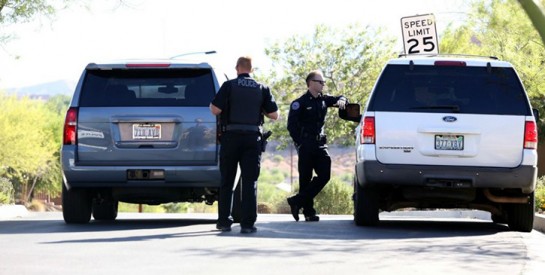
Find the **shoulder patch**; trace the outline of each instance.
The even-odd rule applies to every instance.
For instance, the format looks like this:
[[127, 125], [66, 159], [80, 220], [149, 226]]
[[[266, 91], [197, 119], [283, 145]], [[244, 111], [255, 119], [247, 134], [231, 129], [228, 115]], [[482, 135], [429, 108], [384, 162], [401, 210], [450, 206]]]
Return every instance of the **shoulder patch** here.
[[291, 106], [292, 110], [298, 110], [300, 106], [299, 102], [295, 101], [296, 102], [293, 102]]

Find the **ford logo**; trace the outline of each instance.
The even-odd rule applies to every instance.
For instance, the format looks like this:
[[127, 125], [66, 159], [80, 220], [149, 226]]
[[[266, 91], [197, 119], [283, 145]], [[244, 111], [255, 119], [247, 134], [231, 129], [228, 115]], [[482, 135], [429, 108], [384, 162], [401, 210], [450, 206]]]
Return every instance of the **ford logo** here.
[[453, 116], [446, 116], [442, 118], [444, 120], [442, 121], [449, 122], [453, 122], [457, 121], [457, 118]]

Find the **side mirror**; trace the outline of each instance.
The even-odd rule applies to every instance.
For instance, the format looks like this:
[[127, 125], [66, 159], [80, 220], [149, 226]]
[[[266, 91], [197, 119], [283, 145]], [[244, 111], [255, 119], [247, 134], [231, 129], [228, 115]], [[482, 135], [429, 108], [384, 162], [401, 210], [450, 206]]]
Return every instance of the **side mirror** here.
[[361, 117], [360, 104], [350, 103], [348, 104], [347, 104], [343, 110], [339, 109], [339, 117], [344, 120], [356, 122], [360, 123]]
[[539, 112], [539, 110], [535, 108], [532, 109], [534, 117], [537, 123], [538, 122], [539, 122], [540, 117]]

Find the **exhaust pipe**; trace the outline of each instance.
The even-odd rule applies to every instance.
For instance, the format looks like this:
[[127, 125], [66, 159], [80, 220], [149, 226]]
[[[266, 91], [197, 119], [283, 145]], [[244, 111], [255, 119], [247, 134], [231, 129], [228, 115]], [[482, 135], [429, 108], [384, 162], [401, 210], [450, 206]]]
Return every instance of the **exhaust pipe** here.
[[498, 203], [515, 203], [524, 204], [529, 202], [529, 200], [528, 196], [521, 197], [517, 197], [497, 196], [492, 194], [488, 188], [487, 188], [483, 190], [484, 195], [490, 200], [490, 201]]

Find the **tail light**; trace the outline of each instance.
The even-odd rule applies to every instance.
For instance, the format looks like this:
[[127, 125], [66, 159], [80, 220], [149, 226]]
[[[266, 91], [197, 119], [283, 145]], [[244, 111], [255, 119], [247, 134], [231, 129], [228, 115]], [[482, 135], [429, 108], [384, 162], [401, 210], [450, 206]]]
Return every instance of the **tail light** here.
[[76, 145], [77, 129], [77, 123], [78, 109], [73, 107], [68, 109], [66, 116], [64, 125], [63, 140], [63, 144], [66, 145]]
[[538, 140], [538, 134], [537, 130], [536, 123], [532, 121], [526, 121], [525, 127], [524, 140], [524, 148], [527, 149], [535, 149], [537, 148]]
[[170, 67], [171, 64], [169, 63], [128, 63], [124, 65], [128, 68], [166, 68]]
[[374, 117], [366, 117], [362, 120], [360, 143], [363, 144], [374, 144], [375, 142], [375, 121]]
[[466, 66], [466, 62], [462, 61], [435, 61], [434, 64], [436, 66], [451, 66], [460, 67], [464, 67]]

